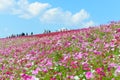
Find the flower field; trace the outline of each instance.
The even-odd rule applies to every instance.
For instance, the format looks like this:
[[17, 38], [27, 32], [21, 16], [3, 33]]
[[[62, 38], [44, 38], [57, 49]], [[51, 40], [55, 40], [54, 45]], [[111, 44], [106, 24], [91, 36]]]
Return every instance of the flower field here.
[[76, 30], [74, 30], [62, 32], [46, 34], [40, 36], [40, 35], [31, 36], [27, 37], [22, 37], [10, 38], [0, 39], [0, 80], [120, 80], [120, 25], [116, 25], [115, 23], [107, 25], [102, 25], [97, 27], [93, 27]]

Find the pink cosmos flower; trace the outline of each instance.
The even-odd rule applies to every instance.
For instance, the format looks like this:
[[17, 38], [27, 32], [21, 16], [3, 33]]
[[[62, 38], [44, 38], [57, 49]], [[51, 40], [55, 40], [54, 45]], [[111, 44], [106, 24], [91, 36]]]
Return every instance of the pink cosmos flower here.
[[67, 47], [71, 45], [71, 43], [70, 42], [66, 42], [65, 45]]
[[98, 73], [97, 74], [104, 76], [105, 76], [104, 69], [102, 68], [96, 68], [96, 70], [94, 70]]
[[90, 68], [88, 63], [84, 63], [82, 67], [83, 67], [83, 70], [88, 70], [89, 72]]
[[82, 59], [83, 54], [81, 53], [76, 53], [74, 57], [76, 58], [74, 59]]
[[117, 68], [118, 66], [118, 64], [112, 63], [110, 63], [108, 67], [114, 68], [113, 67]]
[[11, 75], [10, 78], [10, 80], [13, 80], [14, 76]]
[[22, 80], [31, 80], [32, 77], [28, 75], [23, 73], [21, 76], [22, 78]]
[[56, 78], [50, 78], [50, 80], [56, 80]]
[[47, 60], [46, 66], [52, 66], [52, 61], [51, 60]]
[[115, 80], [113, 77], [111, 80]]
[[72, 39], [76, 39], [76, 36], [74, 35], [72, 35]]
[[85, 73], [86, 78], [89, 79], [93, 78], [93, 73], [89, 71]]
[[74, 76], [68, 76], [68, 78], [73, 80], [74, 78]]
[[49, 71], [45, 68], [43, 68], [43, 72], [47, 73], [45, 72]]
[[64, 61], [70, 58], [72, 56], [69, 54], [65, 54], [63, 59]]
[[33, 64], [32, 63], [29, 63], [25, 65], [27, 66], [25, 67], [30, 68]]
[[116, 76], [120, 75], [120, 66], [118, 66], [118, 67], [115, 71], [115, 76]]
[[117, 33], [120, 32], [120, 28], [118, 28], [117, 31]]
[[40, 79], [34, 76], [31, 76], [33, 77], [29, 80], [38, 80]]
[[101, 68], [96, 68], [96, 72], [99, 74], [104, 70]]
[[95, 41], [94, 39], [94, 43], [96, 43], [100, 41], [99, 37], [98, 39], [97, 37]]
[[86, 57], [88, 56], [88, 53], [83, 53], [83, 56]]
[[110, 47], [114, 48], [115, 46], [113, 42], [112, 44], [111, 42]]
[[100, 51], [96, 51], [95, 49], [94, 54], [99, 55], [102, 53]]
[[69, 64], [73, 67], [71, 68], [77, 68], [78, 66], [77, 67], [77, 62], [73, 61]]
[[7, 75], [11, 75], [13, 73], [9, 71], [6, 72]]
[[36, 52], [32, 50], [30, 53], [31, 54], [35, 55], [36, 53]]
[[58, 43], [57, 41], [56, 46], [61, 46], [62, 44], [60, 40], [58, 40]]
[[3, 66], [2, 64], [1, 70], [4, 70], [5, 68], [4, 64]]
[[31, 72], [33, 73], [31, 74], [37, 75], [40, 70], [41, 69], [37, 68]]
[[107, 42], [104, 47], [104, 48], [108, 48], [110, 46]]

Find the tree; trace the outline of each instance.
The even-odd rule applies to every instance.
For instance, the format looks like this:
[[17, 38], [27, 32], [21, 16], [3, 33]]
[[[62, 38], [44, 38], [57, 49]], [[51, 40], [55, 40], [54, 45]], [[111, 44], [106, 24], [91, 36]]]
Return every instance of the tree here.
[[21, 36], [25, 36], [25, 33], [22, 33]]
[[31, 35], [33, 35], [33, 32], [31, 32]]

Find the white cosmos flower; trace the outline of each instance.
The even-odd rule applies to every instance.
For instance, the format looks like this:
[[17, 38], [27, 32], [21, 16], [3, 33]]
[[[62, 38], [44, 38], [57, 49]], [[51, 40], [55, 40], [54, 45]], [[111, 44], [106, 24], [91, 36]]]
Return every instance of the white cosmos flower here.
[[78, 76], [74, 76], [74, 80], [79, 80], [80, 78]]

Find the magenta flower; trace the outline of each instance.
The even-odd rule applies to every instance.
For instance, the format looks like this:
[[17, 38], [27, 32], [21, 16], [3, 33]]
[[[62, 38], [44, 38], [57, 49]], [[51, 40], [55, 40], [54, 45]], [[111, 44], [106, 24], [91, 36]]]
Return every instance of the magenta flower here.
[[76, 39], [76, 36], [74, 35], [72, 35], [72, 39]]
[[117, 33], [120, 32], [120, 28], [118, 28], [117, 31]]
[[56, 78], [50, 78], [50, 80], [56, 80]]
[[11, 75], [13, 73], [9, 71], [6, 72], [7, 75]]
[[98, 73], [97, 74], [104, 76], [105, 76], [104, 69], [102, 68], [96, 68], [96, 70], [94, 70]]
[[78, 62], [73, 61], [69, 64], [73, 67], [71, 68], [78, 68], [77, 63]]
[[69, 79], [74, 79], [74, 76], [68, 76]]
[[29, 53], [35, 55], [37, 53], [33, 50]]
[[85, 73], [86, 78], [89, 79], [93, 78], [93, 73], [89, 71]]
[[4, 70], [5, 68], [4, 64], [3, 66], [2, 64], [1, 70]]
[[101, 68], [96, 68], [96, 72], [99, 74], [104, 70]]
[[96, 51], [95, 49], [94, 54], [99, 55], [102, 53], [100, 51]]
[[89, 72], [90, 68], [88, 63], [84, 63], [82, 67], [83, 67], [83, 70], [88, 70]]
[[21, 76], [23, 80], [31, 80], [32, 77], [26, 74], [22, 74]]

